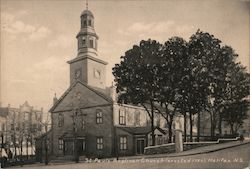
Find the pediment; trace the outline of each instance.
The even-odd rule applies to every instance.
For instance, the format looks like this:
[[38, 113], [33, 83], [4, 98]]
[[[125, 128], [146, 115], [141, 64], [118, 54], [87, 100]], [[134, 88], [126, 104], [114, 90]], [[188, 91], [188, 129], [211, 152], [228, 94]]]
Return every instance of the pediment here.
[[110, 104], [112, 103], [111, 99], [108, 98], [110, 97], [94, 89], [89, 86], [78, 81], [69, 88], [62, 96], [55, 105], [51, 108], [50, 112], [67, 111], [74, 109], [83, 108], [92, 107]]

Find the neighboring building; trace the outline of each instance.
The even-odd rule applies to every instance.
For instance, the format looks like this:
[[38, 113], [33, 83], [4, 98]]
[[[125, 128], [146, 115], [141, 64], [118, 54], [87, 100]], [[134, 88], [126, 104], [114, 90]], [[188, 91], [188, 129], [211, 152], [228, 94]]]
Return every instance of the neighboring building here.
[[20, 154], [20, 147], [21, 147], [20, 143], [22, 142], [23, 150], [23, 154], [26, 155], [34, 155], [35, 149], [35, 138], [41, 135], [44, 131], [42, 130], [43, 126], [41, 125], [43, 114], [43, 110], [37, 110], [30, 106], [27, 101], [25, 103], [18, 108], [13, 108], [8, 105], [8, 107], [0, 108], [0, 112], [1, 126], [1, 131], [3, 131], [4, 144], [5, 148], [10, 148], [12, 151], [13, 155], [17, 155]]
[[[144, 147], [150, 144], [151, 140], [149, 138], [151, 132], [149, 120], [147, 113], [143, 108], [135, 106], [122, 104], [122, 105], [116, 103], [116, 95], [114, 87], [107, 88], [105, 84], [106, 78], [106, 68], [107, 62], [103, 61], [97, 54], [98, 38], [94, 28], [94, 17], [91, 11], [85, 9], [81, 14], [81, 28], [76, 37], [78, 42], [78, 52], [77, 57], [67, 62], [70, 64], [70, 86], [66, 92], [58, 99], [54, 97], [54, 106], [50, 109], [52, 124], [50, 133], [46, 137], [50, 145], [50, 158], [66, 158], [64, 159], [74, 158], [75, 154], [88, 157], [109, 157], [117, 155], [125, 155], [140, 154], [144, 152]], [[157, 140], [156, 143], [161, 144], [168, 142], [165, 128], [165, 120], [160, 116], [155, 117], [155, 131]], [[45, 143], [41, 143], [39, 148]], [[45, 140], [43, 136], [42, 140]]]
[[[4, 108], [0, 107], [0, 134], [1, 138], [0, 142], [1, 146], [3, 143], [6, 143], [6, 131], [7, 117], [8, 113], [7, 115], [7, 108]], [[3, 147], [2, 145], [1, 147]]]
[[[248, 137], [246, 138], [250, 139], [250, 105], [249, 103], [247, 115], [247, 119], [245, 119], [243, 125], [240, 130], [241, 130], [242, 134], [243, 132], [244, 137]], [[250, 96], [248, 96], [247, 100], [250, 102]]]

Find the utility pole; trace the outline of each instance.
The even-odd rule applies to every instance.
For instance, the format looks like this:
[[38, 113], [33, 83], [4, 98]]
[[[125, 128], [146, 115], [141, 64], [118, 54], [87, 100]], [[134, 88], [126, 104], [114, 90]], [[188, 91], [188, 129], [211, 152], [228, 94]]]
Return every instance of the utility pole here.
[[75, 158], [75, 162], [78, 163], [79, 161], [78, 148], [77, 144], [78, 146], [77, 141], [77, 121], [76, 123], [77, 119], [78, 113], [77, 109], [75, 109], [72, 116], [73, 120], [73, 127], [74, 141], [74, 151], [73, 151]]

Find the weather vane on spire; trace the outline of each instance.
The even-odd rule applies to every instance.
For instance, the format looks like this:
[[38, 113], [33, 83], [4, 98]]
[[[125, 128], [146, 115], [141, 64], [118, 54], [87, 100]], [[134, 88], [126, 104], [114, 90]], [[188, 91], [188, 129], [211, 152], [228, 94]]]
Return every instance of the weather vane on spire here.
[[86, 0], [86, 8], [88, 11], [88, 0]]

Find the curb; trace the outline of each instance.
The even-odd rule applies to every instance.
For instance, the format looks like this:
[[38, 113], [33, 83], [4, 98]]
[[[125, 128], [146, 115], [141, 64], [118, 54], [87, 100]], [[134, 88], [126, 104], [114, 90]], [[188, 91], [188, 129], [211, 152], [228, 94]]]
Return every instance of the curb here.
[[244, 142], [244, 143], [233, 145], [225, 147], [219, 148], [212, 150], [210, 150], [198, 152], [186, 154], [175, 154], [177, 153], [170, 155], [172, 154], [157, 154], [159, 155], [163, 155], [161, 156], [156, 156], [158, 155], [152, 156], [149, 155], [147, 156], [148, 155], [144, 156], [137, 157], [135, 156], [136, 157], [124, 158], [119, 159], [121, 160], [139, 159], [143, 158], [145, 159], [154, 158], [159, 158], [174, 157], [181, 157], [193, 155], [204, 154], [210, 153], [218, 151], [229, 148], [231, 148], [247, 144], [249, 144], [250, 142]]
[[172, 156], [170, 155], [166, 157], [176, 157], [187, 156], [191, 155], [204, 154], [210, 153], [226, 149], [235, 147], [247, 144], [249, 144], [250, 142], [246, 142], [244, 143], [238, 144], [226, 147], [219, 148], [217, 149], [211, 150], [200, 152], [187, 154], [181, 155], [177, 155], [179, 154], [173, 155]]

